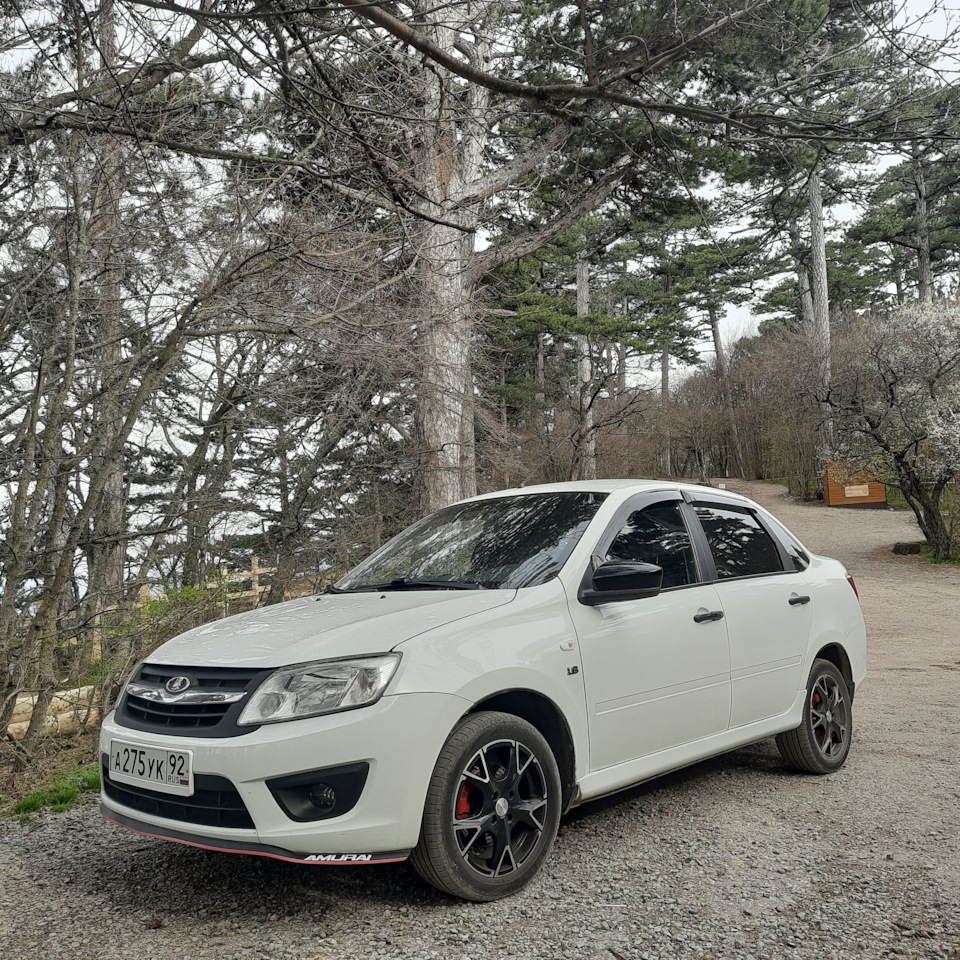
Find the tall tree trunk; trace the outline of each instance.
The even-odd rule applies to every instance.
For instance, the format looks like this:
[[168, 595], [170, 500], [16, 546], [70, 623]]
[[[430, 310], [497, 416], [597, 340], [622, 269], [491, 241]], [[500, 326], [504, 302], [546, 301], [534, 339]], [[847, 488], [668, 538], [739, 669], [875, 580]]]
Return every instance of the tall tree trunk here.
[[925, 181], [919, 144], [914, 141], [911, 152], [911, 163], [916, 199], [917, 236], [918, 250], [918, 294], [921, 302], [928, 303], [933, 299], [933, 285], [930, 244], [930, 232]]
[[801, 316], [803, 321], [811, 330], [814, 326], [815, 322], [813, 299], [808, 269], [805, 260], [799, 229], [796, 222], [791, 222], [789, 227], [799, 291]]
[[[670, 356], [669, 343], [664, 343], [661, 354], [661, 415], [663, 448], [662, 457], [662, 466], [665, 476], [670, 477], [674, 475], [674, 466], [673, 462], [670, 394]], [[660, 260], [663, 271], [662, 276], [661, 291], [665, 300], [670, 291], [671, 283], [665, 239], [661, 241]]]
[[[619, 397], [626, 393], [627, 382], [626, 379], [626, 346], [621, 340], [616, 344], [617, 356], [616, 383], [616, 394]], [[626, 292], [623, 297], [622, 310], [622, 317], [625, 325], [629, 314], [629, 300]]]
[[[420, 302], [416, 323], [419, 376], [415, 430], [418, 447], [417, 496], [419, 512], [426, 513], [476, 491], [473, 421], [474, 409], [470, 356], [474, 319], [474, 293], [482, 277], [503, 263], [520, 258], [550, 242], [598, 206], [633, 169], [632, 160], [624, 156], [568, 203], [563, 211], [539, 229], [479, 253], [473, 247], [483, 203], [545, 165], [574, 131], [566, 121], [558, 121], [509, 164], [501, 177], [491, 177], [484, 165], [484, 152], [491, 127], [503, 118], [491, 111], [489, 90], [480, 84], [464, 85], [438, 62], [417, 61], [419, 73], [411, 74], [411, 102], [417, 118], [411, 120], [410, 148], [417, 210], [422, 214], [417, 247]], [[478, 69], [487, 67], [492, 58], [490, 21], [502, 15], [502, 7], [489, 0], [476, 0], [439, 7], [422, 0], [414, 0], [411, 13], [433, 45], [453, 57], [465, 56]]]
[[291, 502], [292, 498], [289, 455], [290, 451], [287, 439], [281, 432], [278, 453], [278, 488], [280, 511], [279, 531], [275, 541], [276, 551], [276, 560], [274, 576], [265, 600], [267, 606], [282, 603], [286, 597], [286, 591], [292, 582], [295, 571], [296, 535], [297, 520], [296, 511]]
[[460, 445], [461, 449], [461, 497], [466, 498], [476, 496], [478, 491], [477, 482], [475, 436], [475, 403], [473, 374], [469, 343], [468, 341], [466, 363], [466, 386], [461, 415]]
[[[418, 485], [420, 514], [426, 514], [461, 499], [463, 494], [462, 446], [464, 438], [464, 418], [472, 415], [472, 406], [467, 407], [470, 362], [469, 349], [473, 324], [473, 318], [467, 305], [463, 303], [463, 285], [454, 272], [460, 263], [445, 263], [443, 249], [446, 245], [441, 242], [432, 244], [430, 252], [436, 259], [427, 269], [431, 274], [426, 278], [418, 341], [420, 372], [415, 423], [419, 454]], [[441, 228], [431, 226], [430, 232], [439, 233]]]
[[[487, 133], [486, 118], [489, 94], [475, 85], [469, 89], [466, 114], [454, 115], [454, 107], [459, 98], [454, 79], [446, 68], [424, 65], [416, 83], [422, 112], [415, 158], [416, 177], [422, 188], [420, 207], [423, 214], [420, 253], [420, 310], [417, 333], [420, 371], [415, 428], [419, 457], [417, 481], [419, 513], [426, 514], [476, 492], [471, 351], [474, 320], [473, 287], [466, 268], [472, 255], [480, 207], [465, 201], [480, 176]], [[413, 8], [426, 24], [433, 42], [453, 55], [459, 35], [445, 11], [419, 2]], [[487, 4], [479, 1], [474, 15], [482, 20]]]
[[545, 337], [544, 333], [538, 333], [536, 341], [536, 370], [535, 374], [536, 386], [535, 401], [538, 412], [542, 412], [543, 407], [545, 403]]
[[[37, 694], [29, 725], [21, 741], [22, 747], [29, 748], [41, 731], [47, 715], [47, 710], [55, 695], [57, 684], [56, 660], [55, 653], [58, 640], [62, 640], [64, 599], [68, 592], [66, 584], [44, 618], [38, 618], [42, 628], [37, 632], [36, 655]], [[66, 521], [69, 493], [69, 474], [63, 470], [58, 470], [51, 491], [49, 520], [44, 535], [44, 545], [41, 571], [44, 582], [53, 577], [55, 565], [67, 542], [68, 526]], [[52, 441], [61, 459], [66, 460], [66, 453], [59, 437], [52, 437]]]
[[722, 397], [726, 414], [730, 448], [733, 455], [735, 475], [744, 476], [743, 456], [733, 402], [732, 391], [719, 328], [719, 312], [715, 304], [710, 304], [707, 309], [716, 353], [718, 374], [720, 378]]
[[798, 261], [796, 267], [800, 295], [801, 309], [802, 320], [812, 328], [815, 322], [815, 317], [812, 292], [810, 282], [809, 274], [805, 264], [801, 261]]
[[547, 419], [545, 385], [545, 333], [536, 333], [535, 383], [534, 406], [531, 416], [532, 431], [534, 443], [539, 446], [546, 443], [548, 439], [547, 430]]
[[199, 498], [200, 480], [203, 466], [198, 466], [197, 470], [188, 476], [181, 505], [185, 513], [183, 528], [183, 543], [180, 551], [183, 559], [181, 586], [202, 586], [209, 578], [209, 572], [207, 568], [207, 533], [206, 524], [201, 522]]
[[[596, 446], [593, 404], [593, 377], [592, 360], [589, 339], [585, 333], [578, 333], [575, 339], [577, 350], [578, 407], [579, 420], [575, 462], [577, 479], [584, 480], [596, 479], [597, 475], [595, 450]], [[577, 263], [577, 316], [582, 320], [588, 316], [590, 311], [589, 272], [589, 261], [585, 253], [580, 252]]]
[[811, 279], [813, 310], [812, 338], [815, 358], [816, 389], [820, 403], [819, 447], [818, 454], [824, 460], [833, 444], [833, 428], [832, 415], [826, 400], [831, 384], [831, 354], [829, 305], [824, 222], [819, 172], [815, 170], [811, 173], [808, 183], [808, 203], [811, 227]]
[[[509, 433], [509, 424], [506, 391], [506, 361], [504, 357], [500, 365], [500, 419], [501, 443], [505, 444]], [[511, 484], [511, 460], [504, 449], [502, 468], [503, 488], [509, 488]]]
[[[100, 609], [122, 606], [124, 598], [125, 543], [123, 536], [125, 517], [125, 492], [122, 449], [115, 450], [115, 441], [122, 428], [124, 414], [121, 394], [124, 384], [118, 374], [122, 362], [121, 337], [121, 304], [122, 274], [120, 224], [120, 198], [123, 190], [124, 160], [120, 143], [113, 137], [104, 134], [96, 143], [98, 162], [91, 208], [90, 234], [92, 259], [97, 278], [96, 294], [90, 306], [96, 319], [100, 396], [94, 411], [97, 432], [95, 461], [106, 476], [94, 519], [93, 556], [89, 585], [92, 598], [100, 597]], [[103, 0], [97, 22], [100, 66], [104, 72], [114, 70], [117, 58], [117, 37], [113, 0]], [[130, 665], [130, 638], [122, 631], [109, 630], [104, 632], [103, 651], [104, 674], [111, 674], [116, 681]]]
[[661, 414], [663, 450], [662, 455], [662, 466], [665, 476], [673, 476], [672, 449], [672, 433], [670, 421], [670, 373], [669, 369], [670, 357], [669, 346], [663, 346], [661, 354]]

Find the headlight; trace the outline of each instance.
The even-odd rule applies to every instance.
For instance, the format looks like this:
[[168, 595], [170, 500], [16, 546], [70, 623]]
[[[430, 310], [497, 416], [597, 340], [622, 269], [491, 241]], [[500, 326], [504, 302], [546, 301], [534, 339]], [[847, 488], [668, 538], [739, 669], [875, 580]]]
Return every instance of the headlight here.
[[395, 672], [400, 659], [400, 654], [385, 654], [361, 658], [332, 661], [318, 661], [278, 669], [259, 686], [237, 721], [239, 725], [256, 725], [309, 717], [371, 704], [379, 699]]

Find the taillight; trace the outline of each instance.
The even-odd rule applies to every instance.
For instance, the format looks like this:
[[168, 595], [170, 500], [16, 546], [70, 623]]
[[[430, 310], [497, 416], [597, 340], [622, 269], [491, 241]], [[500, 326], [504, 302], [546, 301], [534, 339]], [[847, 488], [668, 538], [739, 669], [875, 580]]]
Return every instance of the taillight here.
[[852, 576], [848, 575], [846, 579], [852, 588], [859, 602], [859, 594], [856, 585]]

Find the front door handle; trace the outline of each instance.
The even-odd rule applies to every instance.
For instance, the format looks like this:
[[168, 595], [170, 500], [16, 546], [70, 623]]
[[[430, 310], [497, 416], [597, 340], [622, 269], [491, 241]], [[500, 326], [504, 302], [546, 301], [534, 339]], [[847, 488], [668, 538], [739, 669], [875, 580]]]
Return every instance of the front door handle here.
[[721, 620], [724, 616], [722, 609], [717, 611], [713, 611], [700, 613], [695, 614], [693, 618], [696, 623]]
[[806, 604], [810, 602], [810, 596], [793, 596], [788, 599], [789, 604], [794, 606]]

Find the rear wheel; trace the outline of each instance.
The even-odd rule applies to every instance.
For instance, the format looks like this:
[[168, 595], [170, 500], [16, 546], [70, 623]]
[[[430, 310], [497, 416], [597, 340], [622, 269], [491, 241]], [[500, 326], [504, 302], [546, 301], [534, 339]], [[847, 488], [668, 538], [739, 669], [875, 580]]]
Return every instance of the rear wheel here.
[[552, 750], [534, 726], [513, 715], [495, 712], [482, 712], [465, 717], [449, 737], [437, 761], [428, 790], [419, 842], [411, 856], [412, 864], [426, 881], [448, 894], [475, 901], [491, 901], [515, 892], [532, 879], [549, 853], [558, 829], [561, 801], [560, 777]]
[[809, 675], [802, 722], [799, 727], [777, 736], [776, 743], [783, 759], [795, 769], [817, 774], [831, 773], [842, 766], [849, 753], [853, 727], [852, 702], [845, 680], [836, 666], [827, 660], [816, 659]]

